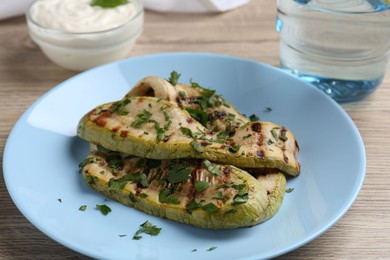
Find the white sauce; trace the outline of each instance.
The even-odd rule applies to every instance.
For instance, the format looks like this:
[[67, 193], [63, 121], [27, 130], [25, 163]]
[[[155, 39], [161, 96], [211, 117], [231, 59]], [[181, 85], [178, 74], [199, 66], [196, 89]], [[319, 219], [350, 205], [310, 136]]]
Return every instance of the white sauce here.
[[129, 53], [143, 29], [143, 9], [142, 0], [130, 0], [128, 4], [123, 5], [113, 8], [104, 8], [90, 5], [92, 0], [38, 0], [31, 7], [27, 15], [28, 26], [30, 35], [34, 42], [38, 44], [47, 57], [60, 66], [70, 69], [79, 71], [124, 58]]
[[91, 6], [91, 0], [40, 0], [33, 5], [30, 12], [32, 19], [43, 27], [53, 29], [69, 32], [94, 32], [108, 30], [119, 26], [127, 22], [137, 14], [139, 8], [133, 1], [129, 1], [129, 3], [113, 8], [104, 8], [97, 6]]

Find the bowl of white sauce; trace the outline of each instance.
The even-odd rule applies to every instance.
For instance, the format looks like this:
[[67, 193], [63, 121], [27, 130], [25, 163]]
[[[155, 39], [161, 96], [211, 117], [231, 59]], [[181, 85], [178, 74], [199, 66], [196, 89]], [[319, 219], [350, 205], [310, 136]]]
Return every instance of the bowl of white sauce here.
[[[142, 0], [121, 0], [115, 1], [93, 0], [35, 0], [31, 5], [26, 14], [30, 37], [41, 49], [49, 59], [58, 65], [68, 69], [79, 71], [85, 70], [100, 65], [121, 59], [127, 56], [141, 33], [143, 29], [144, 10]], [[114, 2], [114, 5], [106, 6], [105, 3], [109, 4]]]

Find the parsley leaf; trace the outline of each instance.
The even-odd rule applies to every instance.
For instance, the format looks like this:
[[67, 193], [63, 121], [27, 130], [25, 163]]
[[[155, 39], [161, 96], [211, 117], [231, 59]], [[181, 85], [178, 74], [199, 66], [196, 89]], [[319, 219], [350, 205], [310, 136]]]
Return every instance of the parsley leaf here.
[[209, 172], [215, 175], [219, 175], [221, 172], [221, 171], [217, 166], [213, 164], [208, 160], [207, 159], [203, 161], [203, 163], [206, 167]]
[[251, 122], [255, 122], [260, 120], [259, 117], [254, 114], [252, 114], [249, 118]]
[[288, 137], [284, 134], [286, 134], [285, 131], [281, 131], [281, 134], [279, 135], [279, 139], [283, 141], [287, 141], [288, 139]]
[[192, 211], [197, 209], [200, 208], [200, 205], [196, 202], [194, 198], [193, 197], [189, 203], [188, 202], [187, 209], [188, 211], [192, 212]]
[[224, 199], [223, 193], [220, 191], [218, 192], [216, 192], [212, 198], [215, 199], [221, 200]]
[[84, 177], [86, 182], [91, 185], [95, 183], [95, 178], [93, 176], [89, 175], [85, 175], [85, 177]]
[[170, 78], [167, 80], [174, 86], [178, 83], [179, 77], [180, 79], [181, 74], [177, 73], [176, 71], [172, 71], [170, 75]]
[[229, 151], [233, 153], [234, 153], [238, 152], [241, 146], [239, 145], [230, 145], [229, 147]]
[[195, 141], [192, 141], [190, 144], [194, 149], [196, 152], [201, 153], [203, 152], [203, 148], [202, 148], [201, 144]]
[[125, 110], [124, 109], [127, 104], [131, 102], [130, 101], [129, 99], [126, 99], [119, 101], [112, 104], [110, 108], [111, 108], [113, 112], [116, 112], [121, 115], [127, 115], [129, 112]]
[[166, 121], [169, 121], [171, 119], [169, 114], [166, 109], [167, 109], [167, 106], [166, 105], [162, 105], [160, 109], [162, 110]]
[[233, 199], [233, 204], [242, 204], [246, 202], [247, 202], [248, 198], [248, 193], [245, 193], [241, 194], [239, 193], [235, 195]]
[[190, 116], [193, 118], [203, 125], [205, 127], [207, 127], [207, 122], [208, 116], [206, 112], [204, 110], [198, 109], [188, 108], [188, 107], [184, 109], [190, 114]]
[[139, 234], [143, 233], [148, 234], [152, 236], [156, 236], [160, 233], [161, 229], [152, 224], [151, 222], [147, 221], [140, 225], [140, 229], [138, 229], [133, 237], [134, 240], [138, 240], [142, 238]]
[[212, 251], [218, 248], [215, 246], [211, 247], [206, 251]]
[[103, 215], [107, 215], [112, 211], [107, 205], [103, 204], [101, 205], [96, 205], [96, 207]]
[[162, 189], [159, 194], [159, 202], [164, 203], [174, 204], [178, 204], [181, 202], [177, 199], [179, 198], [174, 197], [171, 190], [166, 188], [164, 189]]
[[287, 193], [291, 193], [294, 189], [295, 188], [287, 188], [285, 192]]
[[87, 207], [87, 205], [81, 205], [79, 208], [80, 211], [85, 211]]
[[168, 181], [174, 184], [177, 183], [183, 182], [188, 180], [191, 176], [192, 169], [188, 168], [187, 168], [183, 165], [172, 165], [169, 170], [168, 173], [167, 177]]
[[109, 153], [106, 158], [107, 163], [110, 168], [117, 169], [121, 169], [123, 165], [122, 164], [122, 158], [120, 154], [121, 153], [115, 152], [109, 152]]
[[195, 137], [191, 129], [185, 127], [181, 127], [180, 129], [183, 134], [190, 138], [195, 138]]
[[225, 210], [224, 214], [233, 214], [237, 212], [237, 210], [235, 209], [230, 209], [226, 211]]
[[205, 205], [202, 205], [202, 209], [206, 211], [206, 212], [210, 214], [215, 213], [219, 211], [219, 208], [212, 203], [211, 202]]
[[[157, 121], [154, 122], [154, 127], [157, 133], [157, 141], [160, 142], [164, 140], [166, 138], [170, 136], [168, 135], [166, 135], [165, 132], [165, 127], [163, 128], [162, 129]], [[170, 125], [169, 122], [172, 122], [170, 121], [168, 122], [167, 127]]]
[[178, 93], [181, 98], [186, 99], [187, 97], [187, 96], [186, 92], [182, 91], [178, 91], [180, 92]]
[[150, 112], [144, 109], [144, 110], [136, 115], [136, 119], [131, 123], [131, 126], [135, 128], [139, 128], [148, 122], [149, 122], [149, 120], [152, 115]]
[[135, 173], [127, 174], [122, 177], [121, 178], [116, 180], [113, 178], [112, 177], [109, 181], [109, 186], [108, 190], [111, 190], [118, 191], [124, 188], [127, 183], [130, 182], [136, 182], [140, 184], [145, 188], [149, 187], [149, 182], [146, 175], [144, 173], [136, 172]]
[[275, 140], [278, 140], [278, 136], [275, 130], [276, 129], [271, 129], [271, 133]]
[[198, 193], [206, 189], [212, 185], [210, 182], [204, 181], [196, 181], [194, 185], [196, 190]]
[[92, 0], [91, 5], [92, 6], [99, 6], [103, 8], [113, 8], [118, 6], [123, 5], [128, 3], [128, 0]]

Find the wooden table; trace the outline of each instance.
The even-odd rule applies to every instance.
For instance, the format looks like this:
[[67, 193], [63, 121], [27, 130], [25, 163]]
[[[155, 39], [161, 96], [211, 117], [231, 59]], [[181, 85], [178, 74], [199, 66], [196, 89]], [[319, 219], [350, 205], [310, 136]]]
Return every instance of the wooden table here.
[[[283, 259], [322, 259], [326, 258], [343, 259], [389, 259], [390, 255], [390, 97], [390, 72], [377, 92], [367, 99], [357, 103], [343, 105], [358, 127], [365, 143], [367, 158], [367, 173], [363, 188], [355, 203], [343, 218], [327, 232], [310, 243], [280, 258]], [[277, 66], [279, 39], [274, 27], [275, 13], [275, 1], [253, 0], [250, 4], [230, 12], [221, 14], [203, 14], [199, 15], [179, 14], [168, 14], [145, 12], [145, 29], [130, 56], [137, 56], [154, 53], [183, 51], [188, 52], [205, 52], [231, 55], [259, 61]], [[77, 73], [60, 68], [48, 60], [28, 36], [24, 16], [0, 21], [0, 156], [2, 157], [6, 140], [14, 124], [26, 109], [38, 98], [53, 87]], [[47, 259], [51, 258], [62, 259], [66, 258], [81, 259], [85, 257], [53, 241], [28, 222], [15, 206], [7, 192], [2, 175], [0, 173], [0, 259]]]

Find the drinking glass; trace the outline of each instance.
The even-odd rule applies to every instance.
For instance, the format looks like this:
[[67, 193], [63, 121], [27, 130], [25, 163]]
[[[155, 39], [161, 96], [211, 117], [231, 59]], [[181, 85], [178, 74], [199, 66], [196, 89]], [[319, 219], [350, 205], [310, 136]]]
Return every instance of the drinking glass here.
[[381, 83], [386, 73], [390, 54], [390, 0], [277, 0], [277, 12], [276, 28], [280, 36], [280, 63], [282, 68], [294, 74], [319, 88], [338, 102], [357, 101], [371, 94]]

